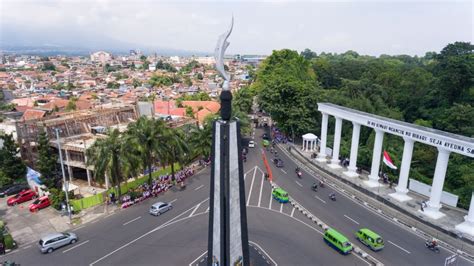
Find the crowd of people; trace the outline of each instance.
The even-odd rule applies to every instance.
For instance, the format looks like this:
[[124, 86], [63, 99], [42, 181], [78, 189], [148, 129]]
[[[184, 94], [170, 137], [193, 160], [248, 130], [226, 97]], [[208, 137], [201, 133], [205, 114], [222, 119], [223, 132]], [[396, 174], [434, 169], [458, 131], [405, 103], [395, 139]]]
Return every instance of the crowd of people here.
[[147, 183], [142, 184], [132, 191], [125, 195], [121, 199], [121, 207], [126, 208], [142, 201], [148, 198], [158, 196], [160, 193], [165, 192], [174, 185], [179, 184], [183, 187], [185, 179], [193, 175], [194, 173], [194, 168], [186, 168], [182, 170], [175, 173], [175, 177], [174, 181], [171, 174], [166, 175], [162, 175], [152, 180], [151, 186]]

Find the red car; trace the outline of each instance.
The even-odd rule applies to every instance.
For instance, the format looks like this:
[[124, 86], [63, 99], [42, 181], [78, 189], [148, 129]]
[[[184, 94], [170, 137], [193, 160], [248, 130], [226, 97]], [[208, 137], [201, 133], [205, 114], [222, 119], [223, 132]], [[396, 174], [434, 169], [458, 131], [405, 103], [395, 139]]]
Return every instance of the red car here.
[[36, 192], [35, 192], [32, 190], [25, 190], [12, 197], [7, 200], [7, 204], [10, 206], [19, 204], [30, 200], [34, 198], [36, 198]]
[[32, 212], [34, 212], [47, 207], [50, 206], [50, 201], [48, 197], [49, 196], [44, 196], [37, 199], [32, 203], [29, 206], [29, 210]]

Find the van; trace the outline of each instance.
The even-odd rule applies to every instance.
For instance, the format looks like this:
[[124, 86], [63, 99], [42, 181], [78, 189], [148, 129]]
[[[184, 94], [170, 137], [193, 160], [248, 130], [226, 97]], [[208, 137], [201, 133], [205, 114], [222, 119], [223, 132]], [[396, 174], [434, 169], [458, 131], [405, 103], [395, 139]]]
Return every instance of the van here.
[[280, 188], [276, 188], [272, 190], [272, 195], [274, 199], [281, 203], [287, 203], [289, 200], [288, 193], [284, 190]]
[[345, 236], [340, 233], [337, 231], [331, 228], [330, 228], [326, 230], [323, 238], [326, 243], [338, 251], [343, 254], [349, 254], [352, 250], [353, 249], [352, 245]]
[[355, 233], [355, 237], [362, 243], [367, 246], [374, 251], [376, 251], [380, 250], [384, 248], [384, 243], [383, 239], [379, 235], [372, 231], [366, 228], [362, 228]]

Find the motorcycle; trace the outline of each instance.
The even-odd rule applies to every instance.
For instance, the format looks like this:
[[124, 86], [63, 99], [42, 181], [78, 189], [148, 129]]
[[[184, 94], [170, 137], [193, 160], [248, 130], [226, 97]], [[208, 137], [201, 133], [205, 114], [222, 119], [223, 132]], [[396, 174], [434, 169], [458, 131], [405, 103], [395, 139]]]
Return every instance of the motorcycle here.
[[323, 188], [325, 187], [324, 183], [320, 181], [319, 184], [320, 187]]
[[302, 173], [303, 172], [299, 171], [298, 170], [297, 175], [300, 179], [302, 177]]
[[330, 199], [334, 201], [336, 201], [336, 197], [334, 193], [331, 193], [329, 196]]
[[436, 245], [434, 245], [430, 242], [432, 241], [425, 241], [425, 247], [436, 253], [439, 253], [440, 251], [438, 246]]
[[317, 184], [313, 184], [312, 186], [312, 190], [316, 192], [317, 192], [318, 188], [318, 185]]

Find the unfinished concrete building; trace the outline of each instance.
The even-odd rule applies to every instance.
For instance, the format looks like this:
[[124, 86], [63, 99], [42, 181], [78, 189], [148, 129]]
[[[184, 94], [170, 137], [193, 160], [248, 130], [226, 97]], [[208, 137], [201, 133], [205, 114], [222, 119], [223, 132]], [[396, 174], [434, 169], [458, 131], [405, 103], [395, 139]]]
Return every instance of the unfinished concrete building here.
[[138, 116], [135, 106], [126, 106], [113, 108], [88, 110], [73, 112], [57, 117], [50, 117], [16, 122], [16, 127], [20, 148], [21, 156], [28, 164], [34, 168], [37, 157], [37, 145], [40, 132], [46, 130], [52, 147], [57, 150], [57, 146], [56, 129], [59, 129], [60, 140], [64, 163], [70, 180], [75, 177], [77, 183], [81, 180], [86, 181], [88, 186], [96, 185], [91, 172], [92, 167], [86, 167], [86, 160], [85, 151], [94, 143], [97, 138], [106, 137], [100, 131], [103, 129], [117, 127], [120, 131], [124, 131], [129, 123], [137, 120]]
[[[46, 130], [50, 141], [50, 145], [57, 151], [58, 147], [55, 129], [59, 129], [60, 141], [66, 172], [69, 179], [73, 184], [83, 188], [87, 186], [90, 190], [92, 186], [98, 186], [93, 177], [93, 166], [86, 167], [86, 160], [85, 151], [92, 146], [96, 139], [106, 137], [105, 133], [108, 128], [116, 128], [122, 132], [126, 130], [128, 124], [137, 120], [140, 115], [147, 115], [139, 113], [134, 105], [103, 109], [86, 110], [73, 112], [57, 117], [49, 117], [23, 121], [17, 121], [16, 126], [22, 159], [26, 161], [28, 165], [34, 168], [38, 156], [37, 147], [40, 132]], [[180, 119], [170, 120], [167, 122], [170, 127], [180, 127], [186, 125], [196, 124], [196, 120], [189, 118], [182, 118]], [[105, 184], [105, 188], [110, 187], [106, 177]], [[81, 190], [81, 194], [88, 191]]]

